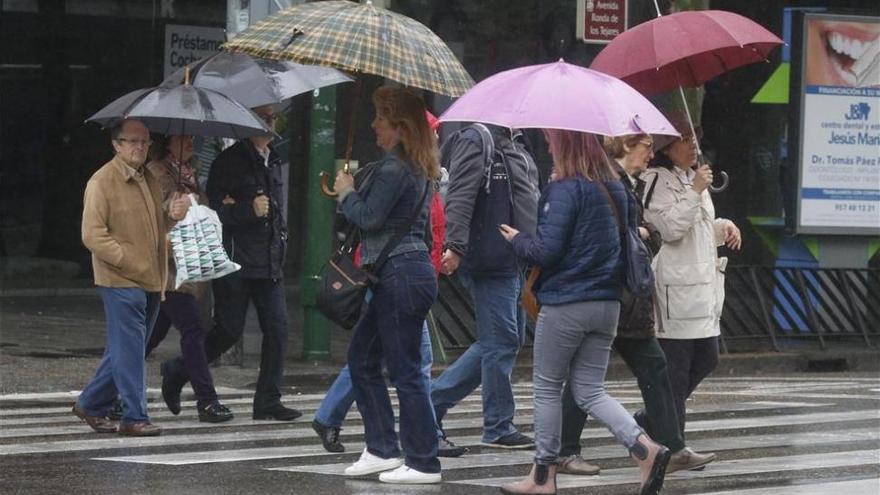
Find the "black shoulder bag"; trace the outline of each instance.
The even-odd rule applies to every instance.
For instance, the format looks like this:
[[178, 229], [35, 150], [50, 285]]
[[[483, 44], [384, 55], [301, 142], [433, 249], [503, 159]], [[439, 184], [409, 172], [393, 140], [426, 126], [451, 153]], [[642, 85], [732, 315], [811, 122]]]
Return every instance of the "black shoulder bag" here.
[[616, 203], [610, 194], [606, 186], [601, 180], [596, 180], [598, 184], [605, 194], [612, 208], [620, 232], [621, 246], [625, 275], [625, 288], [633, 295], [637, 297], [650, 297], [654, 290], [654, 276], [651, 266], [652, 257], [647, 247], [639, 236], [637, 228], [630, 228], [622, 219]]
[[415, 204], [413, 212], [405, 225], [387, 242], [370, 271], [355, 266], [351, 253], [354, 251], [354, 239], [360, 236], [348, 235], [345, 241], [331, 257], [320, 274], [316, 299], [316, 307], [327, 318], [345, 329], [352, 329], [361, 317], [367, 290], [378, 281], [377, 276], [392, 250], [396, 247], [415, 222], [424, 205], [430, 184], [431, 183], [427, 181], [420, 198]]

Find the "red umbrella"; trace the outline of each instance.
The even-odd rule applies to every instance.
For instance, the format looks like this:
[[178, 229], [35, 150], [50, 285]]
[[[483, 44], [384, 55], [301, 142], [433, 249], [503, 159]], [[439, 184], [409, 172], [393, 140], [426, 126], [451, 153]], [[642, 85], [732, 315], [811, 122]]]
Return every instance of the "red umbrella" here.
[[642, 93], [648, 96], [673, 90], [679, 87], [696, 87], [725, 72], [744, 65], [765, 61], [770, 50], [782, 44], [782, 40], [752, 20], [734, 13], [716, 10], [678, 12], [651, 20], [626, 31], [614, 38], [596, 57], [590, 67], [623, 80]]
[[[699, 86], [718, 75], [741, 66], [764, 61], [771, 50], [782, 44], [782, 40], [752, 20], [734, 13], [718, 10], [684, 11], [662, 16], [655, 0], [658, 17], [626, 31], [617, 36], [600, 52], [591, 65], [592, 69], [617, 77], [647, 96], [678, 89], [693, 134], [693, 124], [682, 88]], [[721, 171], [722, 186], [710, 186], [710, 192], [720, 192], [727, 188], [728, 180], [727, 173]], [[697, 141], [698, 161], [702, 163], [702, 152]]]

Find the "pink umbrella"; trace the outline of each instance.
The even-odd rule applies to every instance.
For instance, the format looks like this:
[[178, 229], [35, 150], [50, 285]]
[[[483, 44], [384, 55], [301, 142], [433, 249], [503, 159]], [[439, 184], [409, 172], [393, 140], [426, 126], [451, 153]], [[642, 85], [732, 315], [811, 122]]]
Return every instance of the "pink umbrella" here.
[[538, 128], [572, 130], [610, 136], [645, 133], [649, 134], [680, 135], [671, 123], [646, 98], [622, 81], [598, 72], [561, 61], [554, 63], [517, 68], [496, 74], [475, 85], [457, 100], [440, 118], [441, 122], [459, 121], [488, 123], [511, 128]]
[[590, 67], [595, 70], [620, 78], [647, 96], [674, 90], [680, 87], [696, 87], [725, 72], [744, 65], [765, 61], [770, 51], [784, 42], [778, 37], [750, 19], [730, 12], [716, 10], [679, 12], [657, 18], [634, 27], [615, 37], [596, 57]]

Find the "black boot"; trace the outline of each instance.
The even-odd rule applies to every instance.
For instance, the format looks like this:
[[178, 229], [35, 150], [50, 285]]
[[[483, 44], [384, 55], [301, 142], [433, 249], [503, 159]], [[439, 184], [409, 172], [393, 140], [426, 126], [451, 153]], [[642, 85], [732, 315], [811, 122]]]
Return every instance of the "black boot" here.
[[326, 451], [334, 453], [340, 453], [345, 451], [344, 445], [340, 442], [339, 437], [341, 428], [337, 427], [332, 427], [326, 426], [316, 420], [313, 420], [312, 425], [313, 430], [317, 433], [322, 442], [322, 444]]
[[186, 382], [180, 375], [175, 359], [163, 362], [160, 368], [160, 373], [162, 377], [162, 396], [165, 403], [171, 413], [177, 416], [181, 411], [181, 395], [182, 389]]

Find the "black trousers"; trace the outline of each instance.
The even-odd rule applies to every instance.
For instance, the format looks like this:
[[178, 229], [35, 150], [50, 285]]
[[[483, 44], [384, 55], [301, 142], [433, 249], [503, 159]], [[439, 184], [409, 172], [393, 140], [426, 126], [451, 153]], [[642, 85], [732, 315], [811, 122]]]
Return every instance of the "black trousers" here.
[[200, 320], [198, 301], [194, 295], [180, 292], [168, 291], [165, 295], [165, 301], [161, 301], [159, 314], [146, 348], [146, 356], [163, 341], [172, 325], [176, 327], [180, 334], [180, 348], [182, 353], [183, 365], [192, 385], [197, 401], [198, 407], [203, 408], [218, 400], [209, 368], [205, 350], [205, 343], [206, 331]]
[[[253, 406], [255, 411], [270, 409], [281, 403], [281, 385], [283, 374], [283, 363], [286, 353], [288, 334], [288, 323], [283, 280], [245, 278], [233, 273], [212, 282], [215, 304], [214, 309], [215, 325], [205, 338], [205, 351], [208, 362], [213, 362], [241, 338], [244, 328], [249, 302], [253, 302], [256, 309], [262, 337], [260, 366]], [[179, 356], [166, 364], [166, 372], [174, 375], [168, 378], [185, 382], [190, 379]]]
[[718, 336], [700, 339], [658, 339], [668, 361], [669, 380], [672, 385], [673, 394], [682, 438], [684, 438], [685, 422], [685, 404], [687, 399], [702, 381], [715, 370], [719, 361], [719, 349]]
[[[685, 446], [680, 430], [674, 393], [667, 371], [667, 359], [656, 338], [631, 339], [617, 337], [613, 345], [636, 378], [646, 407], [648, 423], [648, 434], [656, 441], [668, 447], [673, 453]], [[560, 457], [581, 454], [580, 438], [588, 415], [578, 407], [567, 383], [563, 393], [563, 416]]]

